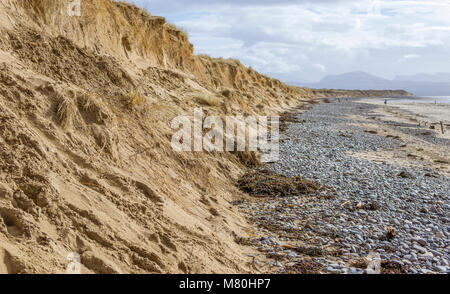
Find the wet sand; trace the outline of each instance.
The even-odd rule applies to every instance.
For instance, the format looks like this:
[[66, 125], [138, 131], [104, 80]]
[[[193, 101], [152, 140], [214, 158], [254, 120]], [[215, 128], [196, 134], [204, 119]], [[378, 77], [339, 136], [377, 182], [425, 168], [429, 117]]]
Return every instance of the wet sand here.
[[450, 124], [450, 104], [438, 103], [437, 104], [420, 102], [419, 97], [417, 102], [403, 102], [402, 103], [403, 99], [389, 99], [387, 105], [384, 104], [385, 98], [367, 98], [360, 101], [361, 102], [383, 106], [384, 110], [396, 109], [410, 115], [411, 116], [415, 116], [418, 121], [426, 122], [431, 123], [437, 123], [441, 121], [447, 124]]

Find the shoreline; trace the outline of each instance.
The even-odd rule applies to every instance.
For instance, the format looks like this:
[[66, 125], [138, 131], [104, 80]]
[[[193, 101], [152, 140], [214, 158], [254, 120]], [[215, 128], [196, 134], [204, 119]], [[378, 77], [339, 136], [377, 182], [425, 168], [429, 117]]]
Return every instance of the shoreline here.
[[381, 112], [394, 114], [391, 118], [402, 122], [406, 121], [412, 123], [422, 124], [429, 127], [443, 123], [445, 135], [440, 136], [450, 139], [450, 104], [440, 103], [436, 104], [432, 103], [418, 102], [398, 102], [395, 100], [388, 101], [387, 105], [384, 104], [384, 100], [380, 99], [376, 100], [368, 99], [361, 99], [360, 102], [378, 106], [381, 106]]

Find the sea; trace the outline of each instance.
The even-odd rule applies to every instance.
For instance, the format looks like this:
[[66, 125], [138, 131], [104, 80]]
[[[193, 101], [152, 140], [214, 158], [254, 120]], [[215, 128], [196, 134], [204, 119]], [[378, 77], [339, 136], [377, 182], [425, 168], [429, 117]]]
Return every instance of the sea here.
[[450, 96], [423, 96], [421, 97], [417, 97], [405, 98], [395, 99], [396, 104], [397, 103], [409, 103], [413, 102], [418, 103], [427, 103], [446, 104], [450, 104]]

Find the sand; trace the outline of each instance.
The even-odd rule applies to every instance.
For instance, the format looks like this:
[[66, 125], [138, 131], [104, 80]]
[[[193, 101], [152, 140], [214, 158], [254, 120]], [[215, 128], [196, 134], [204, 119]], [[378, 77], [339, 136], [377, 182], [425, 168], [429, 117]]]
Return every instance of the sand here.
[[[360, 125], [365, 127], [369, 130], [388, 137], [394, 138], [403, 142], [403, 148], [396, 150], [379, 151], [359, 153], [352, 155], [379, 162], [387, 162], [391, 164], [402, 166], [425, 166], [450, 176], [450, 105], [446, 104], [416, 103], [401, 103], [395, 102], [395, 99], [389, 100], [388, 105], [384, 104], [384, 98], [360, 99], [361, 102], [379, 106], [371, 112], [373, 116], [367, 117], [357, 116]], [[371, 125], [373, 120], [377, 120], [384, 123], [375, 128]], [[441, 129], [441, 121], [443, 122], [444, 134]]]
[[404, 102], [398, 102], [394, 99], [389, 99], [388, 104], [385, 106], [384, 102], [384, 98], [370, 98], [366, 99], [361, 99], [361, 102], [368, 103], [376, 105], [384, 106], [386, 111], [390, 109], [394, 110], [395, 109], [400, 111], [407, 115], [409, 114], [412, 117], [416, 117], [419, 121], [423, 122], [432, 123], [437, 123], [441, 121], [447, 124], [450, 124], [450, 104], [440, 104], [417, 102], [406, 103]]

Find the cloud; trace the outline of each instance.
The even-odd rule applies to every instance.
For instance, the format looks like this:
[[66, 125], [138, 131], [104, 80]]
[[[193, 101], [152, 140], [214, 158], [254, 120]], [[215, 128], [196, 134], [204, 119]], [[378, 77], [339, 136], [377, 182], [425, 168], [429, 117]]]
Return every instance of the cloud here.
[[[318, 80], [325, 75], [357, 70], [362, 70], [386, 77], [423, 71], [428, 72], [448, 71], [450, 60], [447, 56], [450, 44], [450, 2], [438, 0], [310, 0], [249, 0], [245, 1], [229, 0], [173, 0], [169, 2], [160, 0], [133, 0], [134, 3], [148, 9], [150, 13], [163, 16], [186, 30], [195, 46], [197, 53], [206, 53], [211, 55], [237, 58], [258, 70], [289, 82]], [[415, 59], [415, 63], [404, 63], [404, 61]]]
[[320, 64], [313, 64], [313, 68], [314, 67], [323, 72], [326, 72], [326, 67], [324, 65]]
[[418, 54], [407, 54], [403, 56], [403, 59], [414, 59], [422, 57]]

